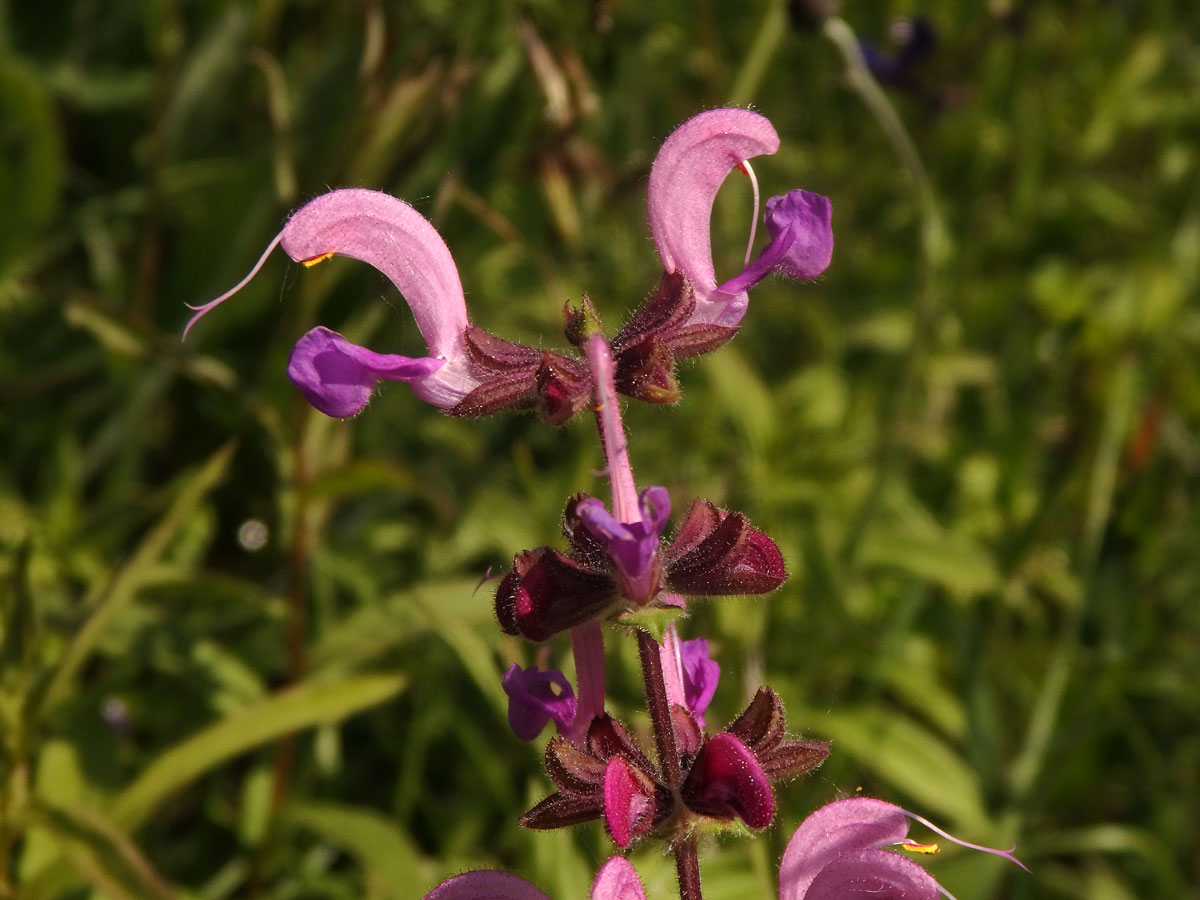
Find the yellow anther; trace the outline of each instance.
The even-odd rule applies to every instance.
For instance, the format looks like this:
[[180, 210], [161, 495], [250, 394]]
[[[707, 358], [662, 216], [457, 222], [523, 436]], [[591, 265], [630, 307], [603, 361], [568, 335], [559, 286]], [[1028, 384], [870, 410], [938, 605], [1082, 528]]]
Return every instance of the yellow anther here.
[[940, 849], [937, 843], [922, 844], [912, 841], [906, 841], [901, 844], [901, 848], [917, 854], [930, 855], [938, 853]]
[[329, 251], [301, 261], [301, 264], [307, 268], [311, 268], [335, 255], [335, 251]]

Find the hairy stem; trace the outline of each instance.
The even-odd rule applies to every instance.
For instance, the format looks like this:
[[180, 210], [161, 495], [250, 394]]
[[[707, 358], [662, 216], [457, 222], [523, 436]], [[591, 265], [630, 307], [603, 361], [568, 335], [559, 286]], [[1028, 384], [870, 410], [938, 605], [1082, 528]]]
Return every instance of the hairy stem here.
[[678, 789], [682, 782], [682, 772], [673, 721], [665, 684], [659, 644], [647, 631], [638, 630], [638, 643], [648, 710], [652, 722], [656, 748], [665, 784], [672, 789]]
[[679, 890], [681, 900], [702, 900], [698, 855], [696, 840], [692, 838], [673, 845], [677, 871]]

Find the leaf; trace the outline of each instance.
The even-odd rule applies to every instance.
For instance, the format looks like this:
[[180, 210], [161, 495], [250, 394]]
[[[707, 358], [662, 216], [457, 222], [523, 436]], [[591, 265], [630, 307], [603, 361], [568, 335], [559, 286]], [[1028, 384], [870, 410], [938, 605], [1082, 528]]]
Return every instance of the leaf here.
[[72, 865], [100, 894], [115, 898], [171, 900], [176, 894], [126, 834], [114, 822], [95, 810], [80, 806], [68, 808], [42, 804], [32, 809], [34, 819], [53, 836]]
[[946, 531], [936, 535], [916, 534], [912, 532], [880, 525], [865, 539], [861, 554], [863, 565], [892, 567], [940, 585], [960, 598], [998, 590], [1001, 584], [1000, 574], [990, 555], [971, 540], [957, 533]]
[[368, 896], [374, 900], [415, 900], [422, 894], [421, 886], [427, 884], [438, 874], [420, 852], [406, 832], [396, 823], [374, 810], [332, 803], [301, 803], [288, 806], [284, 816], [294, 824], [319, 834], [324, 840], [343, 848], [353, 855], [363, 868], [368, 885]]
[[405, 687], [406, 678], [394, 675], [368, 675], [334, 682], [301, 684], [228, 716], [166, 751], [147, 767], [139, 777], [116, 798], [112, 808], [113, 821], [133, 832], [172, 794], [205, 772], [241, 753], [287, 734], [318, 724], [339, 721], [355, 713], [393, 698]]
[[493, 619], [490, 604], [476, 593], [478, 579], [471, 578], [429, 583], [387, 597], [380, 603], [363, 606], [327, 631], [310, 653], [310, 664], [316, 671], [353, 669], [367, 663], [393, 648], [402, 646], [428, 633], [437, 624], [424, 610], [435, 609], [462, 624], [485, 624]]
[[48, 707], [64, 697], [76, 673], [88, 658], [97, 642], [120, 611], [133, 599], [147, 575], [159, 561], [173, 539], [190, 520], [208, 493], [223, 479], [237, 444], [231, 441], [225, 444], [199, 468], [182, 477], [175, 497], [166, 513], [141, 542], [131, 558], [116, 572], [87, 604], [92, 611], [87, 621], [65, 651], [45, 691], [44, 703]]
[[681, 616], [686, 615], [686, 610], [680, 607], [672, 606], [664, 607], [646, 607], [622, 613], [617, 619], [618, 624], [646, 631], [659, 643], [664, 643], [666, 627]]

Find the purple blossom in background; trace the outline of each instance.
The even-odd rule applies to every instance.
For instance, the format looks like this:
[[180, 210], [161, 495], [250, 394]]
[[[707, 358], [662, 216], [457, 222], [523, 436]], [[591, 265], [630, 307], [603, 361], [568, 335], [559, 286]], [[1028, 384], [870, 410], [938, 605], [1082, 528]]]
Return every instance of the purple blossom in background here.
[[938, 42], [937, 33], [932, 21], [922, 16], [900, 17], [893, 21], [889, 29], [889, 37], [894, 52], [887, 52], [870, 40], [860, 40], [859, 45], [864, 59], [872, 74], [880, 82], [902, 88], [912, 88], [914, 71], [936, 51]]
[[928, 851], [928, 845], [920, 845], [906, 838], [910, 819], [918, 821], [955, 843], [1003, 857], [1025, 868], [1011, 853], [964, 842], [952, 837], [921, 818], [884, 801], [863, 797], [852, 797], [828, 804], [809, 815], [800, 825], [789, 842], [781, 863], [779, 900], [839, 900], [855, 894], [869, 895], [875, 900], [935, 900], [943, 890], [934, 878], [918, 864], [883, 847], [908, 845]]
[[543, 671], [535, 667], [523, 668], [514, 663], [503, 676], [502, 687], [509, 699], [508, 720], [513, 731], [522, 741], [531, 741], [539, 735], [549, 721], [554, 721], [560, 734], [569, 732], [576, 716], [577, 703], [573, 689], [561, 671], [554, 669]]

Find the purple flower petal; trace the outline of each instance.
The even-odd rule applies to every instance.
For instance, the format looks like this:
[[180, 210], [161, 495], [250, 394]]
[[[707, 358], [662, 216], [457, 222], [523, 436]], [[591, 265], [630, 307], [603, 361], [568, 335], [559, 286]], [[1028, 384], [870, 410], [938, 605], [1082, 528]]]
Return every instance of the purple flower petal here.
[[554, 669], [543, 671], [533, 667], [523, 669], [514, 663], [503, 676], [502, 687], [509, 699], [508, 718], [510, 726], [519, 739], [529, 742], [538, 736], [549, 721], [554, 720], [560, 735], [569, 731], [575, 719], [577, 702], [570, 684], [561, 671]]
[[598, 871], [591, 890], [590, 900], [646, 900], [644, 889], [634, 867], [623, 857], [613, 856]]
[[462, 874], [443, 882], [424, 896], [423, 900], [551, 900], [546, 894], [526, 880], [509, 873], [493, 870], [481, 870]]
[[351, 343], [338, 333], [320, 326], [307, 332], [296, 344], [289, 359], [287, 375], [315, 408], [331, 417], [344, 418], [356, 415], [365, 407], [378, 380], [411, 381], [424, 379], [444, 366], [445, 361], [431, 357], [415, 359], [399, 355], [380, 354]]
[[834, 244], [831, 224], [832, 206], [827, 197], [799, 189], [768, 200], [766, 206], [766, 224], [772, 239], [757, 258], [738, 276], [722, 284], [717, 290], [722, 293], [738, 294], [750, 290], [773, 271], [793, 279], [810, 280], [820, 275], [830, 264]]
[[631, 602], [642, 604], [651, 600], [657, 591], [661, 568], [658, 562], [659, 539], [670, 513], [669, 495], [664, 487], [648, 487], [639, 494], [639, 504], [642, 520], [634, 523], [621, 523], [595, 498], [586, 498], [575, 505], [575, 513], [589, 533], [603, 544], [616, 567], [623, 595]]
[[720, 665], [710, 658], [707, 638], [698, 638], [680, 643], [684, 693], [686, 704], [702, 727], [706, 725], [704, 714], [713, 699], [720, 675]]
[[652, 165], [648, 191], [648, 209], [652, 236], [666, 272], [682, 271], [692, 285], [697, 306], [690, 322], [730, 327], [738, 325], [745, 312], [749, 299], [744, 291], [718, 294], [710, 241], [710, 223], [715, 195], [727, 175], [738, 165], [755, 156], [776, 153], [780, 140], [767, 118], [744, 109], [718, 109], [704, 112], [686, 121], [667, 138]]

